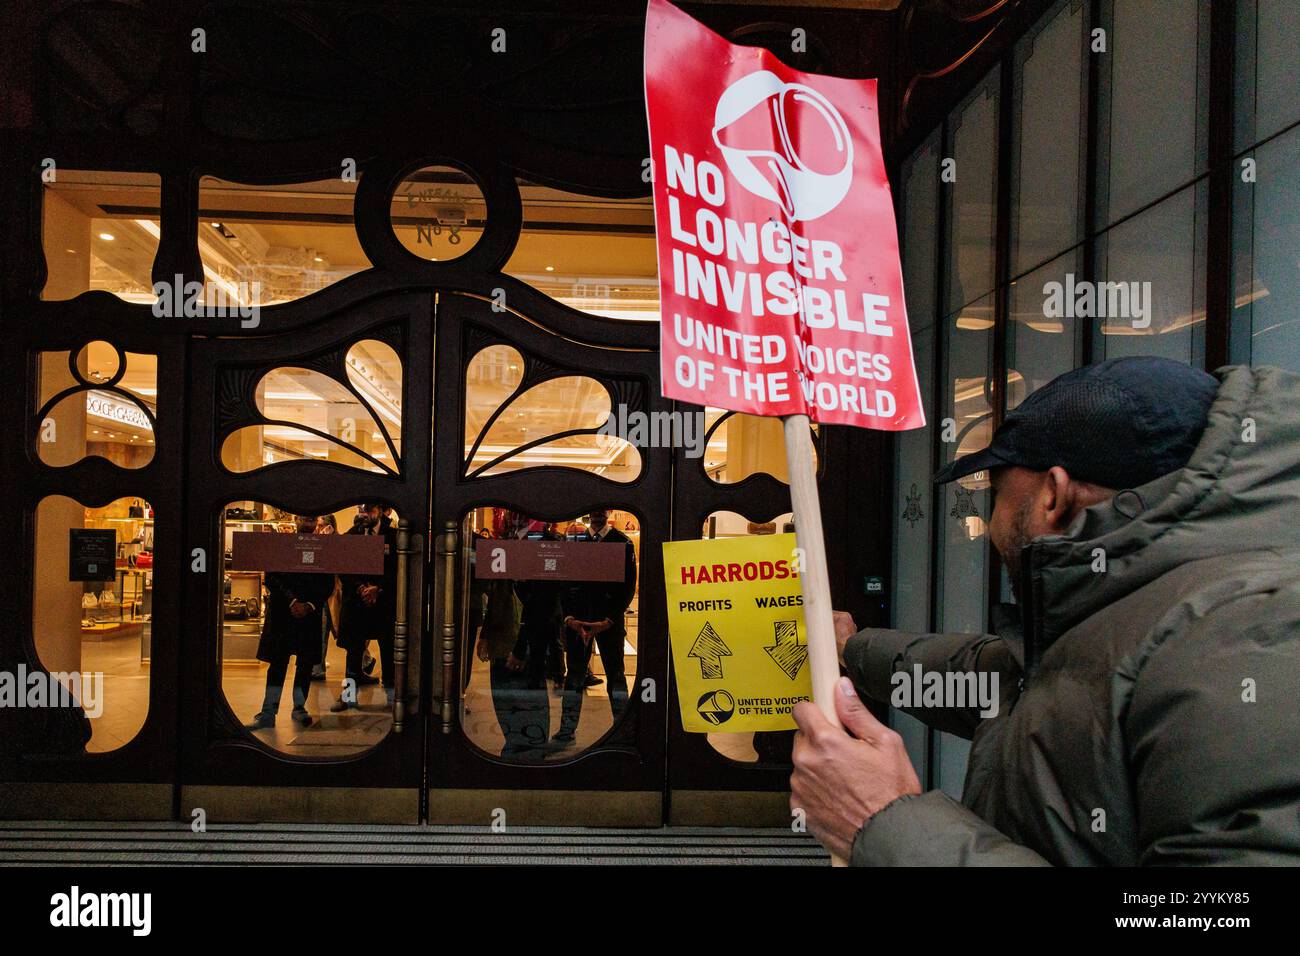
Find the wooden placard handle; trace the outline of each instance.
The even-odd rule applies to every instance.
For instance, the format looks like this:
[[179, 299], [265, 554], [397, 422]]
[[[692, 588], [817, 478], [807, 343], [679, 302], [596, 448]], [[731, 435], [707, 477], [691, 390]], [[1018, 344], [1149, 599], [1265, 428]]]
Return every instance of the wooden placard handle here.
[[[809, 420], [806, 415], [791, 415], [783, 418], [783, 426], [793, 513], [798, 546], [801, 550], [800, 575], [804, 601], [804, 612], [814, 703], [834, 726], [841, 727], [835, 705], [835, 686], [840, 676], [827, 564]], [[832, 854], [832, 866], [847, 866], [846, 861]]]

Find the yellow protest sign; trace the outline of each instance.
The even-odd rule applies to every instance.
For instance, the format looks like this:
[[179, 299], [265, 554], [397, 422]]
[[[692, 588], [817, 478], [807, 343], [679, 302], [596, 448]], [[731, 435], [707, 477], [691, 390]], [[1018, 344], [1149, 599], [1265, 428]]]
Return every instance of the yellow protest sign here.
[[663, 547], [670, 639], [683, 725], [690, 732], [736, 732], [790, 730], [796, 727], [791, 713], [796, 702], [812, 699], [801, 586], [795, 554], [796, 535], [784, 534], [705, 540], [666, 542]]

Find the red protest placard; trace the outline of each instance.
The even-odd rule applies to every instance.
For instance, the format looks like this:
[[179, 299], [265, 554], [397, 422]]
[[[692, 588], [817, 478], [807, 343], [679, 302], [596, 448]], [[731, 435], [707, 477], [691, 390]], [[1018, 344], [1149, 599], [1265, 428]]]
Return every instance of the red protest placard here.
[[813, 421], [899, 431], [924, 426], [924, 415], [911, 353], [893, 208], [880, 145], [876, 81], [833, 78], [792, 70], [764, 49], [733, 45], [664, 0], [650, 0], [646, 28], [645, 73], [661, 295], [662, 392], [666, 397], [766, 416], [808, 415]]

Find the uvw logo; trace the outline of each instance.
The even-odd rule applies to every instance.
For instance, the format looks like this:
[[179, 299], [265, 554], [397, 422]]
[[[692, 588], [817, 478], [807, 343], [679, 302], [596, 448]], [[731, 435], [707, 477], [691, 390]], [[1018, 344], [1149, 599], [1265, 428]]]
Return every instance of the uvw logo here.
[[[779, 204], [792, 220], [812, 220], [830, 212], [844, 199], [851, 185], [853, 166], [853, 144], [844, 119], [826, 97], [804, 84], [786, 83], [769, 71], [757, 71], [734, 82], [721, 94], [716, 105], [713, 138], [734, 178], [752, 194]], [[774, 130], [777, 138], [776, 151], [768, 146]]]

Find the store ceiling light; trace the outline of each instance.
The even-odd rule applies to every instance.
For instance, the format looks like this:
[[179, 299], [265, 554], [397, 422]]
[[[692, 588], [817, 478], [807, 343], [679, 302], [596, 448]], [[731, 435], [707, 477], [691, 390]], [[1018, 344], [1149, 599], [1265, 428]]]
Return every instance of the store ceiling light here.
[[106, 241], [114, 241], [115, 237], [112, 233], [102, 232], [98, 235], [100, 239]]
[[553, 272], [555, 271], [555, 267], [550, 265], [549, 265], [544, 268], [548, 272]]

